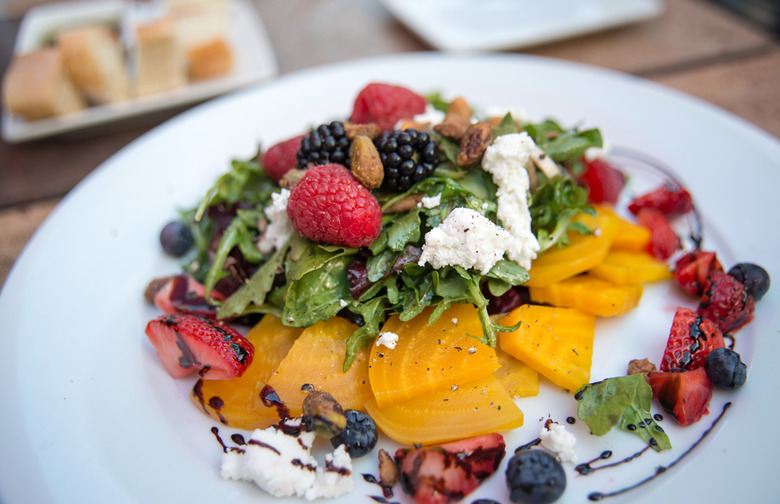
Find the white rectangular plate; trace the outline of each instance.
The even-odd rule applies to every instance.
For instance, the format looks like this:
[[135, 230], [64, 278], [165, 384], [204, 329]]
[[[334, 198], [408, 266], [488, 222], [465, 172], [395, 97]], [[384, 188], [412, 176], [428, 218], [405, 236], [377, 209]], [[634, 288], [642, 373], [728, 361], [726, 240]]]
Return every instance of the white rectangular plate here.
[[651, 18], [660, 14], [664, 8], [661, 0], [421, 0], [381, 0], [384, 5], [402, 22], [433, 47], [447, 51], [483, 51], [519, 48], [579, 35]]
[[[2, 132], [4, 140], [11, 143], [32, 140], [122, 120], [205, 100], [277, 75], [277, 66], [273, 50], [260, 17], [248, 0], [233, 0], [228, 41], [233, 52], [236, 67], [228, 76], [188, 84], [180, 88], [115, 103], [92, 107], [73, 113], [57, 117], [33, 121], [2, 111]], [[15, 45], [15, 53], [19, 54], [33, 50], [43, 45], [50, 34], [68, 25], [90, 22], [115, 22], [120, 26], [128, 16], [137, 18], [144, 13], [123, 10], [136, 8], [134, 4], [107, 0], [95, 2], [65, 2], [39, 6], [29, 11], [22, 21]]]

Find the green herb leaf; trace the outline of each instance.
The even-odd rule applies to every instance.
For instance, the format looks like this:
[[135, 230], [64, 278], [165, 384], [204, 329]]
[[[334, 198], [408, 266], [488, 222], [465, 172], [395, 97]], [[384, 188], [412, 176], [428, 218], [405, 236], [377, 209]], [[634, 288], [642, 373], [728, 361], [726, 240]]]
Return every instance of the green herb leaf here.
[[650, 412], [652, 397], [652, 390], [641, 373], [620, 377], [612, 378], [586, 385], [579, 389], [575, 395], [578, 402], [578, 417], [587, 424], [593, 434], [601, 436], [610, 431], [618, 423], [622, 429], [638, 435], [657, 451], [671, 449], [671, 443], [667, 435], [655, 421]]

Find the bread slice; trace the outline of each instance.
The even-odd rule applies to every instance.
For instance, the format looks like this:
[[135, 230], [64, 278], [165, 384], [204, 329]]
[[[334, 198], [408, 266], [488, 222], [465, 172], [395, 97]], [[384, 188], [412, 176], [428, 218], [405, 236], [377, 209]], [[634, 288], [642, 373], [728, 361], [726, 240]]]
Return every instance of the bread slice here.
[[92, 25], [62, 30], [58, 35], [58, 44], [61, 49], [66, 66], [73, 80], [90, 103], [97, 104], [113, 103], [129, 98], [129, 84], [124, 51], [114, 30], [109, 25]]
[[216, 78], [229, 74], [233, 67], [233, 55], [230, 47], [224, 38], [220, 37], [207, 42], [189, 47], [187, 51], [188, 67], [189, 78], [195, 81]]
[[137, 71], [137, 91], [139, 95], [146, 95], [183, 86], [187, 81], [187, 67], [186, 54], [177, 34], [174, 26], [169, 19], [163, 18], [151, 23], [139, 26], [136, 31]]
[[36, 120], [60, 115], [80, 110], [86, 107], [85, 101], [75, 86], [66, 70], [61, 52], [57, 47], [50, 47], [14, 57], [3, 79], [2, 101], [5, 107], [10, 113], [19, 115], [29, 120]]

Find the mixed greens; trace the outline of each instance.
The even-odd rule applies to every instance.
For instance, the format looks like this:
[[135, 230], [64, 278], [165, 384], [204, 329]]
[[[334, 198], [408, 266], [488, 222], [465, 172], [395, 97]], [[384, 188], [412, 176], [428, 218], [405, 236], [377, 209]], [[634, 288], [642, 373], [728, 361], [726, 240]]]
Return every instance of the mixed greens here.
[[[294, 233], [284, 245], [264, 256], [256, 245], [267, 223], [265, 209], [281, 187], [265, 173], [258, 157], [233, 161], [230, 169], [207, 192], [200, 206], [184, 213], [193, 225], [197, 251], [184, 268], [206, 287], [218, 309], [218, 318], [228, 319], [255, 314], [274, 314], [290, 326], [305, 327], [335, 316], [346, 316], [359, 327], [348, 339], [344, 368], [348, 369], [359, 349], [373, 342], [385, 320], [393, 313], [408, 321], [432, 306], [432, 322], [454, 303], [470, 303], [478, 307], [483, 328], [482, 341], [494, 345], [497, 332], [509, 329], [492, 322], [488, 309], [489, 297], [498, 297], [528, 280], [528, 271], [508, 259], [501, 260], [485, 275], [455, 265], [434, 270], [430, 265], [420, 266], [418, 262], [426, 232], [440, 224], [455, 207], [471, 208], [498, 224], [496, 188], [490, 175], [479, 167], [459, 168], [455, 161], [459, 146], [454, 140], [431, 133], [440, 148], [440, 162], [432, 176], [415, 184], [401, 195], [373, 191], [383, 210], [382, 233], [368, 248], [351, 248], [314, 243]], [[521, 126], [563, 171], [549, 180], [540, 172], [528, 198], [533, 230], [543, 250], [567, 244], [567, 231], [590, 232], [571, 220], [577, 213], [595, 213], [587, 203], [587, 192], [573, 177], [587, 148], [603, 146], [599, 130], [564, 129], [553, 120]], [[520, 131], [516, 122], [508, 113], [493, 130], [493, 137]], [[401, 201], [419, 201], [420, 196], [440, 198], [438, 205], [407, 205], [404, 211], [391, 210]], [[428, 101], [446, 109], [446, 103], [431, 96]], [[215, 293], [228, 291], [225, 297]]]

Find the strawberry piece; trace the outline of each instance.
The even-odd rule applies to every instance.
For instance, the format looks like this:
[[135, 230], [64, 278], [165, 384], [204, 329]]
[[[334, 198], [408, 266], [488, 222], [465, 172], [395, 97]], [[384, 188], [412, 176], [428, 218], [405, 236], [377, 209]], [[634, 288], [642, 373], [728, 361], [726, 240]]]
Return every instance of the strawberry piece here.
[[362, 124], [375, 123], [384, 131], [394, 130], [395, 125], [399, 120], [412, 118], [416, 115], [425, 112], [427, 100], [423, 97], [404, 87], [380, 83], [371, 83], [361, 90], [355, 100], [351, 117], [352, 122]]
[[162, 316], [149, 322], [146, 328], [146, 333], [164, 367], [173, 378], [181, 378], [196, 372], [204, 379], [223, 380], [241, 376], [253, 360], [254, 348], [251, 342], [235, 330], [226, 324], [193, 314], [172, 314]]
[[688, 371], [653, 371], [648, 374], [648, 379], [654, 395], [665, 411], [671, 415], [683, 426], [688, 426], [698, 421], [704, 415], [708, 413], [708, 407], [713, 391], [713, 386], [704, 367]]
[[614, 204], [616, 203], [625, 183], [625, 178], [624, 174], [602, 159], [596, 159], [592, 160], [582, 160], [585, 166], [585, 170], [578, 178], [579, 182], [585, 186], [589, 192], [588, 198], [591, 203], [598, 204], [607, 203]]
[[647, 251], [657, 259], [662, 261], [667, 259], [673, 255], [680, 247], [680, 240], [667, 219], [661, 212], [652, 208], [643, 208], [638, 211], [637, 216], [639, 224], [647, 228], [651, 231], [651, 240]]
[[273, 180], [278, 181], [290, 170], [295, 168], [297, 163], [296, 154], [300, 148], [301, 142], [305, 135], [299, 135], [276, 144], [269, 148], [261, 157], [261, 163], [264, 169]]
[[505, 442], [500, 434], [492, 433], [436, 446], [397, 450], [395, 456], [399, 472], [400, 482], [404, 491], [412, 497], [417, 504], [443, 504], [458, 501], [474, 491], [483, 481], [495, 473], [505, 455]]
[[342, 246], [357, 247], [370, 245], [380, 233], [382, 213], [376, 198], [344, 166], [336, 164], [328, 164], [311, 167], [303, 177], [292, 189], [288, 200], [287, 211], [293, 227], [299, 234], [313, 241]]
[[745, 285], [740, 282], [730, 275], [722, 271], [713, 271], [710, 275], [696, 312], [713, 321], [722, 333], [737, 331], [752, 320], [755, 308], [755, 302]]
[[684, 290], [690, 294], [701, 295], [708, 280], [710, 273], [714, 271], [724, 271], [714, 252], [706, 252], [699, 249], [696, 249], [687, 253], [676, 261], [673, 276], [678, 285]]
[[703, 366], [707, 356], [713, 349], [726, 347], [722, 334], [712, 321], [698, 314], [693, 309], [678, 307], [675, 314], [666, 346], [660, 366], [660, 370], [665, 371], [676, 369], [692, 370]]
[[693, 206], [692, 197], [686, 189], [678, 185], [670, 183], [666, 183], [660, 187], [641, 196], [634, 198], [627, 208], [636, 216], [641, 209], [648, 208], [654, 209], [660, 212], [668, 218], [670, 218], [681, 215], [693, 210]]
[[[216, 306], [210, 303], [205, 297], [205, 287], [190, 275], [184, 273], [177, 275], [153, 280], [149, 285], [145, 294], [145, 298], [166, 314], [183, 313], [192, 313], [216, 319]], [[211, 295], [213, 299], [223, 300], [224, 296], [216, 291], [212, 291]]]

